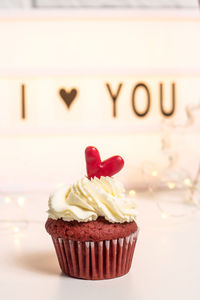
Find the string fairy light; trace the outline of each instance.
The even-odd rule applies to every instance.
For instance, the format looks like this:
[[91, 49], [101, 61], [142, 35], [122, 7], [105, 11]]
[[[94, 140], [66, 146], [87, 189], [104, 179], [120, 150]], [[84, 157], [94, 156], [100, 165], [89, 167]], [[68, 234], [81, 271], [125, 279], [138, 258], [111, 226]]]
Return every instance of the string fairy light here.
[[[14, 243], [16, 243], [16, 247], [18, 247], [20, 243], [20, 233], [28, 228], [29, 224], [32, 223], [36, 224], [40, 224], [43, 222], [41, 221], [32, 219], [28, 219], [26, 215], [25, 205], [28, 201], [27, 200], [27, 196], [25, 196], [21, 192], [18, 196], [18, 193], [14, 192], [9, 192], [9, 195], [6, 195], [5, 191], [4, 191], [0, 193], [0, 205], [5, 205], [4, 209], [0, 209], [3, 213], [0, 217], [0, 231], [7, 231], [13, 234]], [[7, 214], [6, 212], [5, 214], [5, 209], [9, 209]]]
[[173, 182], [168, 182], [167, 184], [169, 188], [170, 189], [174, 189], [176, 186], [177, 185]]
[[[142, 179], [145, 186], [144, 190], [152, 193], [161, 190], [172, 191], [186, 191], [186, 196], [181, 198], [183, 204], [188, 203], [200, 208], [200, 162], [199, 167], [194, 177], [195, 178], [191, 177], [188, 171], [179, 167], [178, 165], [179, 157], [179, 153], [174, 151], [173, 146], [171, 135], [173, 134], [176, 129], [184, 130], [192, 126], [195, 122], [195, 114], [200, 108], [200, 100], [199, 103], [193, 104], [195, 103], [190, 104], [185, 107], [185, 114], [186, 118], [184, 122], [179, 122], [171, 120], [162, 119], [161, 151], [167, 158], [167, 165], [161, 169], [160, 165], [156, 163], [150, 161], [146, 162], [147, 161], [142, 162], [140, 166], [134, 168], [138, 170], [138, 175], [142, 175]], [[158, 208], [161, 212], [161, 216], [164, 220], [170, 216], [176, 216], [180, 217], [184, 216], [184, 213], [177, 214], [173, 214], [173, 210], [169, 213], [165, 211], [161, 205], [157, 203]], [[131, 196], [131, 189], [128, 194]]]
[[17, 202], [19, 206], [23, 206], [25, 202], [25, 198], [21, 196], [20, 195], [17, 199]]
[[[194, 204], [199, 207], [200, 207], [200, 162], [197, 171], [193, 180], [190, 180], [190, 185], [188, 187], [188, 197], [186, 197], [186, 201], [188, 201], [190, 203]], [[197, 197], [195, 197], [196, 191], [197, 193]], [[187, 182], [188, 184], [188, 181]]]
[[154, 177], [158, 176], [158, 172], [155, 170], [153, 171], [152, 172], [152, 176]]
[[129, 196], [134, 197], [136, 195], [136, 191], [132, 189], [129, 191]]
[[[24, 209], [25, 199], [26, 198], [21, 195], [17, 196], [18, 195], [14, 194], [11, 196], [3, 195], [2, 199], [1, 204], [10, 205], [12, 205], [12, 210], [10, 206], [9, 205], [9, 210], [6, 219], [4, 215], [0, 219], [0, 230], [9, 230], [14, 233], [18, 233], [23, 229], [27, 228], [29, 222], [26, 217], [25, 214]], [[5, 193], [6, 192], [2, 193], [5, 194]]]
[[189, 178], [185, 178], [183, 182], [186, 186], [191, 186], [192, 184], [191, 179]]
[[20, 230], [18, 226], [13, 226], [12, 228], [14, 233], [18, 233]]
[[164, 219], [165, 219], [169, 216], [168, 215], [166, 212], [162, 212], [164, 213], [161, 213], [161, 217]]
[[7, 196], [4, 198], [4, 202], [7, 204], [11, 203], [11, 198]]
[[[178, 158], [178, 153], [172, 152], [171, 145], [172, 144], [171, 139], [171, 134], [175, 129], [179, 128], [183, 129], [187, 128], [191, 126], [195, 123], [195, 112], [200, 109], [200, 101], [195, 104], [190, 104], [185, 107], [185, 112], [186, 118], [185, 122], [181, 123], [176, 122], [172, 121], [164, 121], [163, 125], [164, 125], [162, 138], [161, 139], [161, 145], [162, 145], [161, 149], [163, 153], [167, 155], [168, 159], [168, 169], [171, 170], [171, 177], [175, 177], [174, 169], [175, 169], [177, 164]], [[195, 191], [198, 185], [200, 174], [200, 163], [199, 167], [195, 176], [193, 180], [189, 175], [188, 175], [186, 171], [179, 168], [179, 172], [177, 172], [178, 176], [177, 176], [176, 180], [168, 180], [167, 187], [172, 190], [178, 187], [184, 189], [186, 188], [189, 192], [189, 196], [187, 200], [192, 204], [196, 204], [193, 198]], [[200, 194], [199, 196], [199, 204], [200, 202]]]

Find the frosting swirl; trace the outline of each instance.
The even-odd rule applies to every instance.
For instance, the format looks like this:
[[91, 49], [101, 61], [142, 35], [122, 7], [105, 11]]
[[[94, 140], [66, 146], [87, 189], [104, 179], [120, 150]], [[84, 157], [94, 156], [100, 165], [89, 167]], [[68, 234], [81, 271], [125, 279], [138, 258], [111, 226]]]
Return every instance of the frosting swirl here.
[[125, 198], [125, 191], [123, 185], [116, 180], [110, 177], [102, 177], [99, 180], [96, 176], [90, 180], [86, 177], [81, 179], [71, 186], [62, 186], [50, 195], [49, 202], [49, 208], [48, 213], [50, 218], [55, 219], [61, 218], [66, 221], [71, 221], [76, 220], [79, 222], [85, 222], [95, 220], [100, 216], [104, 216], [106, 220], [113, 223], [117, 222], [121, 223], [126, 222], [131, 222], [135, 219], [137, 214], [135, 204], [133, 200]]

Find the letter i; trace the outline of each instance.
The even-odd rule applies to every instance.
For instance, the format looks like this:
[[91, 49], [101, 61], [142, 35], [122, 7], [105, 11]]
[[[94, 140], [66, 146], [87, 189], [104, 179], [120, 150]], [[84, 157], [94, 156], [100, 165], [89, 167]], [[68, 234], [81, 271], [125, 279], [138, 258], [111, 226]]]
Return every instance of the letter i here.
[[21, 87], [21, 117], [24, 121], [26, 118], [26, 97], [25, 90], [26, 92], [25, 88], [26, 88], [25, 84], [22, 84]]

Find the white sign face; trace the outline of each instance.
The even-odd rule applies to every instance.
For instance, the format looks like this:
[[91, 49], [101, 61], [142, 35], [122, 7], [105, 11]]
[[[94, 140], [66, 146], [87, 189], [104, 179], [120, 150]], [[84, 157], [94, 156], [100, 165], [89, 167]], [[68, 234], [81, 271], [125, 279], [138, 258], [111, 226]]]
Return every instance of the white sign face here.
[[161, 129], [161, 120], [165, 119], [184, 124], [187, 118], [186, 112], [186, 108], [191, 106], [197, 104], [200, 98], [200, 78], [168, 77], [123, 76], [85, 77], [77, 76], [69, 77], [45, 77], [34, 79], [0, 79], [0, 103], [1, 107], [0, 114], [1, 133], [54, 133], [74, 133], [103, 132], [103, 133], [116, 131], [120, 133], [141, 131], [142, 132], [157, 131]]

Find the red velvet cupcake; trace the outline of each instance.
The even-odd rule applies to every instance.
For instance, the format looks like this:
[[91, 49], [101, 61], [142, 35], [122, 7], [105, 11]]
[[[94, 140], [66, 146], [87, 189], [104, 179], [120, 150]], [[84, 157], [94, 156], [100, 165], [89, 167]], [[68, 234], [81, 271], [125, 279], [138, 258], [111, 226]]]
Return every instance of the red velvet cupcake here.
[[137, 240], [138, 228], [135, 221], [136, 213], [135, 204], [129, 199], [125, 199], [123, 186], [111, 177], [123, 167], [123, 161], [121, 157], [117, 156], [111, 158], [101, 163], [99, 154], [96, 148], [89, 146], [86, 150], [86, 158], [88, 178], [85, 177], [72, 186], [64, 186], [55, 191], [50, 197], [49, 202], [49, 217], [46, 223], [46, 230], [52, 237], [60, 266], [63, 273], [69, 276], [86, 279], [105, 279], [114, 278], [126, 274], [130, 269], [135, 246]]

